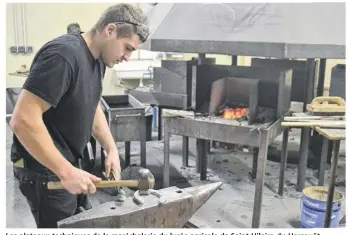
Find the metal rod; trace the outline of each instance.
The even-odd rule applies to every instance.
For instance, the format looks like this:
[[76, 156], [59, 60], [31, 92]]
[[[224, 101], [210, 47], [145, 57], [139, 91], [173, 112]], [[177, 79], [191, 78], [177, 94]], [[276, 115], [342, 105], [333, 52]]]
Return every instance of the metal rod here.
[[197, 155], [199, 155], [200, 163], [199, 161], [200, 173], [200, 180], [206, 180], [207, 176], [207, 169], [208, 151], [209, 141], [204, 139], [197, 139]]
[[253, 154], [252, 169], [251, 175], [252, 179], [256, 179], [257, 169], [257, 165], [259, 150], [260, 149], [256, 147], [254, 148], [253, 149]]
[[187, 167], [188, 165], [188, 151], [189, 141], [189, 137], [185, 136], [183, 136], [182, 139], [182, 146], [183, 150], [182, 155], [183, 153], [182, 158], [182, 166], [183, 166]]
[[21, 3], [22, 16], [22, 20], [23, 34], [24, 48], [26, 54], [27, 52], [27, 42], [26, 33], [25, 18], [25, 8], [24, 3]]
[[169, 187], [170, 185], [170, 145], [170, 135], [168, 131], [168, 125], [167, 123], [168, 121], [165, 117], [164, 122], [164, 156], [163, 165], [164, 163], [163, 170], [163, 187]]
[[327, 138], [323, 137], [322, 142], [322, 149], [320, 159], [320, 164], [318, 174], [318, 186], [323, 186], [324, 184], [325, 169], [326, 165], [328, 152], [329, 146], [329, 141]]
[[283, 131], [283, 135], [282, 148], [281, 155], [280, 170], [279, 183], [278, 192], [279, 196], [283, 197], [285, 178], [286, 166], [287, 162], [288, 152], [288, 144], [289, 128], [285, 128]]
[[252, 228], [259, 228], [260, 226], [261, 215], [262, 205], [263, 194], [264, 184], [264, 178], [267, 159], [269, 140], [268, 136], [269, 134], [268, 130], [262, 129], [260, 129], [259, 152], [257, 164], [257, 174], [255, 188], [254, 203], [252, 221]]
[[305, 183], [306, 172], [308, 157], [308, 153], [310, 134], [310, 130], [312, 130], [308, 127], [304, 127], [301, 131], [301, 140], [299, 154], [298, 172], [297, 179], [297, 191], [300, 192], [304, 189]]
[[201, 162], [202, 160], [201, 155], [202, 157], [201, 150], [201, 146], [200, 139], [196, 139], [196, 173], [200, 173], [201, 171]]
[[336, 176], [336, 171], [338, 159], [339, 149], [340, 141], [338, 140], [334, 142], [334, 152], [332, 161], [331, 166], [330, 181], [326, 206], [325, 221], [324, 226], [325, 228], [329, 228], [331, 224], [331, 220], [332, 210], [334, 195], [335, 186]]
[[146, 168], [147, 163], [146, 162], [146, 141], [147, 137], [146, 128], [146, 119], [145, 112], [146, 111], [142, 112], [141, 121], [141, 126], [140, 124], [141, 129], [140, 134], [140, 154], [141, 166], [145, 168]]
[[17, 15], [17, 8], [15, 2], [13, 5], [14, 24], [15, 33], [15, 37], [16, 53], [20, 52], [19, 51], [19, 47], [18, 49], [19, 46], [18, 37], [18, 30]]
[[157, 126], [158, 130], [158, 140], [160, 141], [162, 138], [162, 108], [160, 107], [158, 107], [158, 128]]

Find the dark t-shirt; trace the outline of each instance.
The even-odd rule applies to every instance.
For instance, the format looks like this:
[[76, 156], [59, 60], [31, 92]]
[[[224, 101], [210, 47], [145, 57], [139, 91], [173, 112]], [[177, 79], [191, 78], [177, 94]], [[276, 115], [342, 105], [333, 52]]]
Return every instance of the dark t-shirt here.
[[[96, 109], [101, 97], [102, 89], [102, 81], [105, 71], [105, 65], [99, 60], [95, 60], [82, 36], [77, 33], [63, 35], [49, 42], [42, 47], [35, 56], [28, 77], [24, 83], [23, 88], [38, 96], [50, 104], [52, 107], [43, 114], [43, 120], [55, 145], [65, 158], [74, 164], [82, 155], [83, 151], [91, 137], [94, 118]], [[33, 158], [25, 149], [14, 134], [11, 152], [11, 160], [14, 162], [23, 157], [26, 167], [40, 168], [43, 166]]]

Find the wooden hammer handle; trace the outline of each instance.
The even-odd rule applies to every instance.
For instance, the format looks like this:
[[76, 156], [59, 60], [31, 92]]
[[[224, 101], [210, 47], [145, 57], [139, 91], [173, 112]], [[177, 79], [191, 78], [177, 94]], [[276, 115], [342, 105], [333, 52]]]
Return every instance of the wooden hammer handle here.
[[[101, 188], [107, 188], [126, 187], [138, 187], [138, 181], [132, 180], [123, 180], [115, 181], [109, 180], [111, 181], [102, 181], [98, 183], [95, 183], [96, 188], [100, 189]], [[62, 186], [61, 182], [56, 182], [50, 181], [52, 182], [48, 182], [47, 186], [49, 190], [57, 190], [64, 189], [63, 184]]]

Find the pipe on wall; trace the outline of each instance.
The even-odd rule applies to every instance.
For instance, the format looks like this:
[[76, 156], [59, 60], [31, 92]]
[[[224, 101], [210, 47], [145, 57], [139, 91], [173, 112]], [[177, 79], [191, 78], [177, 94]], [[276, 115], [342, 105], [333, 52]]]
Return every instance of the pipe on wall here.
[[17, 8], [15, 2], [13, 5], [13, 15], [14, 25], [15, 35], [15, 39], [16, 53], [20, 52], [19, 51], [18, 35], [18, 30], [17, 15]]
[[25, 53], [24, 51], [25, 55], [27, 52], [27, 42], [26, 33], [25, 18], [25, 8], [24, 3], [21, 3], [22, 19], [23, 35], [24, 49]]

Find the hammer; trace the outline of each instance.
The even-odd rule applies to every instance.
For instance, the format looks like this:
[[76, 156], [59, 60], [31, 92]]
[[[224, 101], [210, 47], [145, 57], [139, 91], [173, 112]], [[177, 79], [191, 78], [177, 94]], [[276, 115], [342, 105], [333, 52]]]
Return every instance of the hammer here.
[[[106, 188], [129, 187], [135, 187], [139, 189], [139, 191], [148, 191], [148, 190], [153, 188], [154, 186], [154, 180], [155, 179], [150, 176], [152, 175], [148, 169], [143, 168], [139, 170], [138, 179], [139, 180], [121, 180], [115, 181], [117, 180], [102, 181], [98, 183], [94, 183], [97, 189]], [[62, 182], [54, 182], [50, 181], [52, 182], [48, 182], [47, 186], [49, 190], [58, 190], [65, 189], [61, 183]]]

